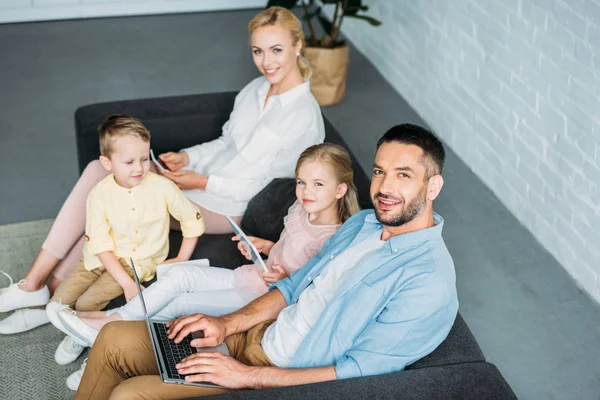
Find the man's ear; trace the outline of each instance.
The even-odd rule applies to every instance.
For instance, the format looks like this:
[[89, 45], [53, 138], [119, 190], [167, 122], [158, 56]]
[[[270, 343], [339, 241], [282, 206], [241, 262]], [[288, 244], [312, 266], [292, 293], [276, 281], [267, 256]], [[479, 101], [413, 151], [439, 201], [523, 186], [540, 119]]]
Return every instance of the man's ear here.
[[427, 191], [427, 199], [430, 201], [434, 201], [439, 194], [443, 186], [444, 182], [443, 177], [439, 173], [429, 178], [428, 182]]
[[336, 199], [340, 199], [344, 197], [348, 190], [348, 185], [344, 183], [338, 185], [338, 187], [336, 195]]
[[101, 155], [99, 158], [99, 160], [101, 164], [104, 168], [106, 170], [109, 172], [111, 172], [112, 168], [111, 162], [109, 158], [105, 156]]

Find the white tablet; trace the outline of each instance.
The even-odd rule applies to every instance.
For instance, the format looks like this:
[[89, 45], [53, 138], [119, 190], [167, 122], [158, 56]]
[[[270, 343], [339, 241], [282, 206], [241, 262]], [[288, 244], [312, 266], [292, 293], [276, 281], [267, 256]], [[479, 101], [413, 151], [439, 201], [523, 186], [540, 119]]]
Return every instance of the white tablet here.
[[228, 216], [226, 217], [233, 229], [235, 234], [239, 236], [240, 242], [244, 247], [247, 252], [251, 255], [252, 260], [255, 264], [259, 266], [266, 272], [270, 271], [269, 270], [262, 258], [259, 252], [253, 244], [237, 224], [237, 223]]

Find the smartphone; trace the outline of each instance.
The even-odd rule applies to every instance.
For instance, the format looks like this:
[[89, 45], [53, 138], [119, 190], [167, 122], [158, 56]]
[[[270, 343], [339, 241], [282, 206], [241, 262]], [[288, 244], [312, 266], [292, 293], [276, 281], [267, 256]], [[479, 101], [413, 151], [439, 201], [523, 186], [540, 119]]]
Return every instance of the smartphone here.
[[170, 171], [166, 164], [163, 161], [156, 157], [155, 156], [152, 149], [150, 149], [150, 155], [152, 160], [157, 166], [160, 170], [165, 171]]

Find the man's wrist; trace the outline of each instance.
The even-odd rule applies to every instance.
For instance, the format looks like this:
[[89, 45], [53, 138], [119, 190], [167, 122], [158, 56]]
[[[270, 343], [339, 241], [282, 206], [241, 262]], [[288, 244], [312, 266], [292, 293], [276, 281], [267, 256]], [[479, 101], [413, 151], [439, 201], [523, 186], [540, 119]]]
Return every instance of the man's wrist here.
[[256, 367], [250, 366], [248, 371], [247, 376], [246, 388], [253, 389], [262, 389], [266, 387], [262, 382], [262, 372], [266, 369], [263, 367]]
[[230, 315], [226, 315], [220, 317], [224, 324], [225, 330], [225, 338], [226, 338], [236, 333], [237, 333], [234, 325], [234, 321], [232, 316]]

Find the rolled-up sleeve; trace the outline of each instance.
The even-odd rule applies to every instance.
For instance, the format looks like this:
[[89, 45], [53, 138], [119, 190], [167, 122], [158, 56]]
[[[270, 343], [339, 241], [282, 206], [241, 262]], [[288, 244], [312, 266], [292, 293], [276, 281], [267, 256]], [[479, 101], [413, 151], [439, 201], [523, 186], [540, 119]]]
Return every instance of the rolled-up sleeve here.
[[418, 284], [410, 288], [401, 290], [388, 304], [376, 319], [370, 321], [362, 333], [355, 341], [351, 349], [336, 361], [335, 366], [337, 378], [342, 379], [387, 373], [402, 370], [408, 365], [424, 357], [434, 351], [447, 336], [453, 324], [458, 308], [458, 302], [451, 298], [444, 304], [439, 304], [434, 296], [428, 296], [434, 301], [430, 301], [421, 293], [417, 293], [426, 286]]
[[93, 191], [88, 197], [86, 205], [86, 226], [85, 233], [89, 251], [93, 255], [97, 255], [106, 251], [115, 251], [115, 245], [114, 240], [111, 234], [111, 229], [106, 214], [106, 209], [97, 193]]
[[168, 193], [166, 197], [168, 211], [174, 218], [180, 222], [183, 237], [190, 238], [201, 236], [205, 231], [205, 227], [204, 220], [198, 207], [185, 197], [181, 191], [177, 188], [175, 184], [169, 181], [165, 180], [166, 189]]

